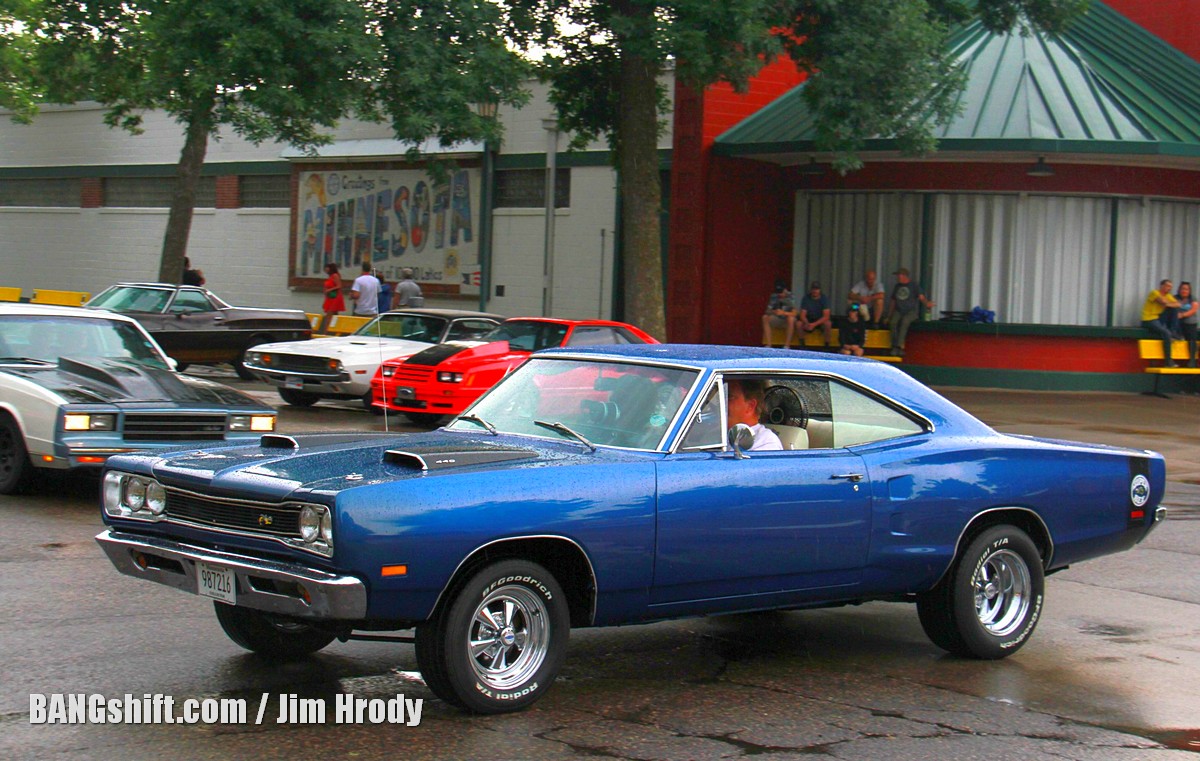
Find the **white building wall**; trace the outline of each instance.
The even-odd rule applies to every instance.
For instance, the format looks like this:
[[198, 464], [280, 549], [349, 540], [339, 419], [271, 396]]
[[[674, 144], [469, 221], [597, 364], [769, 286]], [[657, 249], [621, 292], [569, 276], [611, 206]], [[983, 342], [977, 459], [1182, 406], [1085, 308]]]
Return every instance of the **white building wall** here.
[[[96, 292], [118, 281], [157, 279], [167, 209], [96, 209], [0, 207], [0, 286], [19, 286], [29, 296], [35, 287]], [[176, 165], [183, 142], [182, 127], [163, 111], [143, 114], [143, 134], [135, 135], [103, 124], [104, 109], [94, 103], [45, 107], [31, 125], [16, 124], [0, 109], [0, 169], [64, 167], [68, 174], [82, 167], [123, 167]], [[287, 284], [291, 216], [289, 209], [196, 209], [187, 252], [193, 266], [204, 270], [209, 287], [232, 303], [319, 311], [321, 294], [291, 291]], [[572, 168], [571, 209], [560, 209], [556, 218], [554, 314], [566, 317], [609, 316], [615, 219], [615, 174], [608, 166]], [[545, 212], [539, 209], [499, 210], [494, 218], [492, 283], [506, 285], [504, 298], [493, 296], [487, 307], [508, 315], [540, 315]], [[548, 137], [542, 121], [552, 115], [544, 84], [529, 83], [533, 97], [525, 109], [499, 109], [506, 135], [499, 154], [546, 154]], [[255, 145], [229, 132], [209, 144], [206, 163], [279, 162], [285, 145], [274, 143]], [[336, 130], [336, 140], [391, 138], [388, 125], [348, 121]], [[427, 299], [427, 306], [475, 306], [462, 300]], [[660, 137], [659, 148], [670, 148], [670, 123]], [[608, 150], [601, 141], [586, 150]], [[560, 152], [566, 149], [568, 135], [559, 140]]]

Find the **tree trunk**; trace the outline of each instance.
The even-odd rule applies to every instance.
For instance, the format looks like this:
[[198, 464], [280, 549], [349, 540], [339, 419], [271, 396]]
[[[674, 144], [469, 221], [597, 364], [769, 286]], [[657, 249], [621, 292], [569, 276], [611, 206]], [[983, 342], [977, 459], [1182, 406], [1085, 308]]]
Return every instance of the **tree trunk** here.
[[622, 214], [625, 309], [626, 320], [662, 341], [666, 339], [666, 329], [660, 223], [661, 192], [657, 146], [657, 70], [654, 63], [627, 51], [622, 51], [620, 92], [618, 161]]
[[158, 279], [161, 283], [181, 283], [200, 173], [205, 161], [211, 120], [209, 112], [205, 111], [202, 115], [193, 117], [188, 124], [185, 135], [185, 142], [177, 168], [177, 177], [164, 236]]

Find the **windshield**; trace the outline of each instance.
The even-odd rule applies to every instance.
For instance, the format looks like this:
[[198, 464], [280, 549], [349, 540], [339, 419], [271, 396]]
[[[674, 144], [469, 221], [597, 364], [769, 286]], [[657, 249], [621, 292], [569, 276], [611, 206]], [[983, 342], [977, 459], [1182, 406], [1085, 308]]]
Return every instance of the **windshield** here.
[[11, 363], [15, 358], [56, 363], [61, 356], [84, 361], [102, 359], [127, 360], [163, 369], [169, 368], [166, 359], [157, 351], [144, 333], [132, 324], [106, 319], [40, 315], [0, 315], [0, 357]]
[[447, 320], [443, 318], [423, 315], [397, 314], [383, 314], [372, 320], [354, 333], [358, 336], [396, 338], [432, 344], [438, 343], [444, 331]]
[[511, 320], [503, 323], [497, 328], [484, 336], [480, 340], [489, 342], [500, 341], [508, 341], [512, 349], [531, 352], [561, 345], [568, 329], [566, 324], [529, 320], [525, 321]]
[[90, 307], [101, 308], [119, 312], [136, 312], [159, 313], [163, 311], [175, 291], [169, 289], [125, 286], [112, 286], [91, 299], [86, 305]]
[[[521, 366], [470, 408], [469, 413], [493, 426], [496, 431], [580, 441], [569, 433], [551, 430], [534, 422], [562, 424], [594, 444], [639, 449], [657, 449], [698, 375], [698, 371], [678, 368], [596, 361], [536, 358]], [[450, 425], [451, 430], [480, 431], [487, 426], [460, 418]]]

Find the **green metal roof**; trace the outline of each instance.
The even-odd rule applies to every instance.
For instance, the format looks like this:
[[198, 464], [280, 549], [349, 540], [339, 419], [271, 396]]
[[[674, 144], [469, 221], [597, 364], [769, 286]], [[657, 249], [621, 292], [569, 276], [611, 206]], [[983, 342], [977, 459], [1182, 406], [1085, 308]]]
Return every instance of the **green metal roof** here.
[[[939, 151], [1010, 151], [1200, 157], [1200, 64], [1098, 1], [1091, 8], [1060, 35], [989, 32], [978, 22], [964, 26], [947, 42], [967, 73], [967, 84], [961, 95], [962, 113], [939, 131]], [[720, 155], [745, 156], [813, 151], [814, 122], [802, 95], [803, 83], [718, 137], [713, 150]], [[895, 151], [895, 141], [882, 137], [867, 140], [863, 151]]]

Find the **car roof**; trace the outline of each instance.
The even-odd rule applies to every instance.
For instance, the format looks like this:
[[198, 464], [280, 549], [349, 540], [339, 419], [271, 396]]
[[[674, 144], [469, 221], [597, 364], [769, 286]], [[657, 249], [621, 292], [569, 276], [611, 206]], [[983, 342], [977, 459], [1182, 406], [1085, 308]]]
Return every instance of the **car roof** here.
[[518, 321], [527, 322], [538, 322], [578, 326], [599, 326], [622, 327], [635, 327], [627, 323], [601, 319], [574, 319], [536, 316], [528, 317], [515, 317], [507, 318], [504, 322], [514, 322]]
[[390, 311], [384, 314], [410, 314], [435, 316], [453, 319], [462, 317], [471, 318], [488, 318], [502, 321], [506, 319], [503, 315], [470, 310], [435, 308], [404, 308]]
[[671, 344], [629, 344], [612, 346], [551, 348], [537, 352], [533, 358], [561, 356], [619, 360], [639, 360], [719, 371], [823, 373], [844, 378], [880, 393], [934, 421], [936, 425], [952, 424], [961, 432], [990, 432], [991, 428], [900, 369], [886, 362], [831, 353], [743, 346]]
[[110, 319], [116, 321], [136, 323], [134, 319], [108, 310], [77, 307], [19, 303], [6, 303], [0, 302], [0, 315], [27, 315], [60, 316], [97, 319], [95, 318]]

